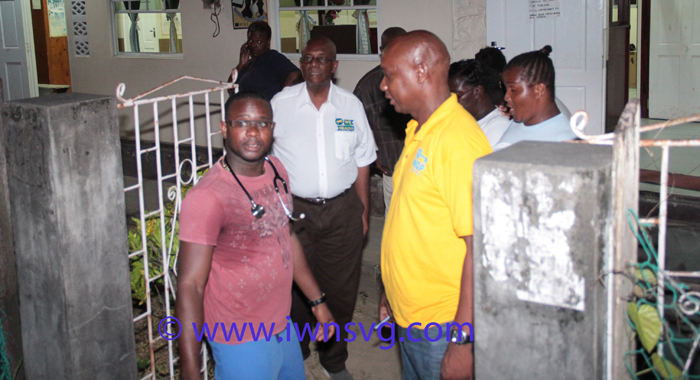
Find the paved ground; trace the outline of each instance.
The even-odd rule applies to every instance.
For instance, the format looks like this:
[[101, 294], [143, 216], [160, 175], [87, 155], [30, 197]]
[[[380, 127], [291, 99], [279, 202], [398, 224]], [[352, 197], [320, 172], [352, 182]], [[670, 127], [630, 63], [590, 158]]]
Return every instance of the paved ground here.
[[[388, 349], [380, 349], [380, 343], [382, 347], [389, 347], [392, 342], [380, 342], [375, 331], [369, 341], [365, 341], [357, 324], [362, 323], [366, 331], [371, 323], [378, 323], [378, 313], [377, 308], [379, 296], [378, 284], [375, 278], [379, 275], [378, 266], [380, 262], [380, 246], [384, 219], [372, 217], [370, 223], [369, 236], [363, 254], [363, 269], [356, 307], [353, 320], [356, 324], [354, 330], [358, 339], [348, 343], [349, 357], [346, 363], [348, 370], [356, 380], [385, 379], [399, 379], [401, 375], [398, 342]], [[317, 353], [313, 350], [311, 355], [305, 362], [307, 380], [324, 380], [329, 379], [319, 362]]]

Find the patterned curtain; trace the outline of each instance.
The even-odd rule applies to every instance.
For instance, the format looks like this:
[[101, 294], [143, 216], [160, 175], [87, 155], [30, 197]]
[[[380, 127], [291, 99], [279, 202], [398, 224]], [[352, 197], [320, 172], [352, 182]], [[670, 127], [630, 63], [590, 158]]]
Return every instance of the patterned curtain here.
[[[176, 13], [167, 13], [167, 18], [170, 22], [169, 50], [170, 53], [178, 53], [177, 46], [177, 31], [175, 21]], [[178, 9], [180, 0], [166, 0], [166, 9]]]
[[357, 41], [356, 50], [357, 54], [371, 54], [370, 35], [370, 31], [368, 15], [368, 10], [357, 10], [356, 13], [357, 22], [356, 35], [357, 33], [356, 40]]
[[[130, 39], [131, 51], [134, 52], [140, 52], [139, 36], [137, 23], [138, 17], [138, 13], [129, 13], [128, 15], [131, 21], [131, 25], [129, 35]], [[136, 10], [140, 9], [140, 1], [130, 1], [130, 10]]]
[[177, 51], [177, 39], [178, 41], [177, 32], [175, 21], [176, 13], [167, 13], [167, 18], [170, 22], [170, 26], [169, 47], [169, 52], [172, 53], [176, 53]]
[[301, 17], [297, 25], [299, 46], [299, 53], [304, 48], [307, 42], [311, 37], [310, 35], [311, 25], [315, 25], [317, 23], [308, 15], [308, 11], [300, 11]]
[[137, 22], [138, 16], [137, 12], [128, 14], [131, 21], [130, 34], [129, 32], [131, 47], [131, 52], [140, 52], [139, 35]]

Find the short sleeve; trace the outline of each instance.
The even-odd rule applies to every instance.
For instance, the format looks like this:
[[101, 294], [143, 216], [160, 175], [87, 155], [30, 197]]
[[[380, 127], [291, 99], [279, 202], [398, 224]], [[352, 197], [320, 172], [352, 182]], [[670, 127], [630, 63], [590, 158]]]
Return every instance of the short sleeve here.
[[216, 246], [219, 234], [224, 223], [225, 219], [222, 208], [215, 196], [212, 192], [208, 192], [206, 188], [200, 190], [195, 187], [186, 196], [182, 203], [179, 225], [179, 239], [183, 241], [210, 246]]
[[357, 103], [357, 112], [358, 116], [357, 121], [358, 143], [356, 147], [354, 156], [357, 167], [363, 167], [368, 165], [375, 161], [377, 157], [376, 152], [377, 147], [376, 146], [373, 134], [371, 129], [362, 103], [359, 99], [355, 99]]

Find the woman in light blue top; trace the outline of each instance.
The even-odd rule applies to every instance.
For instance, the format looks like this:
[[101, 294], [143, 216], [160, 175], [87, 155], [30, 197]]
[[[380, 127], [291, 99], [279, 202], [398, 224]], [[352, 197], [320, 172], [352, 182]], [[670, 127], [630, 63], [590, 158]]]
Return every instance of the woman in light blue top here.
[[569, 121], [561, 113], [555, 102], [555, 73], [552, 61], [549, 57], [552, 49], [548, 44], [543, 49], [522, 54], [517, 56], [510, 61], [503, 72], [503, 81], [506, 87], [505, 101], [513, 120], [508, 128], [499, 141], [494, 147], [494, 151], [502, 149], [521, 141], [550, 141], [559, 142], [577, 138], [569, 126]]

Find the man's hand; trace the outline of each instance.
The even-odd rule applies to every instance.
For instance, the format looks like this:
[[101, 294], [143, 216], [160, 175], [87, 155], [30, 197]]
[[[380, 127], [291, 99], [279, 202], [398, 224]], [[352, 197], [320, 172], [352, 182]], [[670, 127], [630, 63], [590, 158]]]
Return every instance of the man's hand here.
[[388, 170], [381, 165], [380, 165], [378, 161], [375, 161], [374, 165], [379, 171], [385, 175], [389, 174], [388, 173]]
[[379, 320], [382, 321], [387, 317], [391, 317], [392, 321], [393, 319], [393, 314], [392, 310], [385, 293], [383, 291], [380, 297], [378, 308], [379, 316]]
[[335, 321], [325, 302], [312, 308], [312, 311], [317, 320], [321, 325], [317, 332], [315, 339], [317, 341], [326, 341], [335, 334], [335, 326], [331, 325], [328, 329], [328, 334], [324, 340], [324, 330], [323, 326], [328, 323], [335, 322]]
[[471, 344], [461, 345], [457, 345], [449, 342], [441, 364], [441, 372], [440, 376], [441, 380], [469, 380], [473, 379], [474, 367], [474, 359]]

